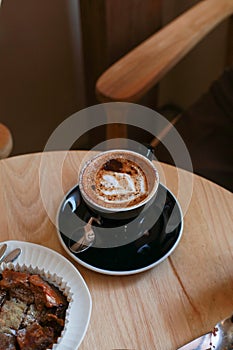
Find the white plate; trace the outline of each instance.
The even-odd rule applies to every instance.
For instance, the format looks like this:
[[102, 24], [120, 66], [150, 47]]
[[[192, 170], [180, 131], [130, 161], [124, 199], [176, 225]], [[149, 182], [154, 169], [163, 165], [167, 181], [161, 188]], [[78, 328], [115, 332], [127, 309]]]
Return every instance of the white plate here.
[[46, 247], [31, 243], [19, 241], [6, 241], [0, 243], [7, 243], [7, 253], [16, 248], [22, 248], [22, 253], [15, 263], [39, 268], [57, 275], [63, 278], [70, 288], [71, 290], [73, 300], [70, 309], [68, 326], [61, 339], [60, 343], [53, 347], [56, 349], [63, 350], [76, 350], [80, 345], [84, 337], [87, 330], [90, 318], [92, 305], [91, 295], [85, 282], [78, 271], [66, 258], [54, 251]]

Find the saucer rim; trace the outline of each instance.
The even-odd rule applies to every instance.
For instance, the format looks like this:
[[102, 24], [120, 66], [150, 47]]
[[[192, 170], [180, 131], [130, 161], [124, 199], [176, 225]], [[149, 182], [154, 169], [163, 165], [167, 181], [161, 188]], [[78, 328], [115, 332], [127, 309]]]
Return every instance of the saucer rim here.
[[181, 218], [180, 224], [180, 228], [178, 236], [175, 242], [168, 252], [159, 259], [152, 263], [144, 267], [132, 270], [122, 271], [103, 269], [92, 265], [87, 263], [81, 259], [77, 257], [69, 250], [67, 246], [62, 239], [61, 234], [59, 228], [59, 215], [63, 204], [65, 199], [73, 190], [79, 186], [79, 184], [74, 185], [66, 194], [61, 202], [57, 211], [56, 220], [56, 229], [58, 238], [63, 248], [66, 252], [73, 260], [89, 270], [99, 273], [107, 275], [119, 276], [123, 276], [137, 274], [151, 269], [158, 265], [168, 258], [177, 247], [181, 239], [183, 232], [184, 225], [183, 214], [180, 204], [174, 194], [164, 184], [160, 182], [159, 185], [161, 185], [166, 191], [170, 193], [178, 207]]

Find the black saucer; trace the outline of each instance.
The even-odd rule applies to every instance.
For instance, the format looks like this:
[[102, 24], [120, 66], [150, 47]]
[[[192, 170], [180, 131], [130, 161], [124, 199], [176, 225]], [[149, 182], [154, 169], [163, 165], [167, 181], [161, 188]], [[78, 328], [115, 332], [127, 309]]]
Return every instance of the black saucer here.
[[110, 228], [114, 227], [119, 232], [119, 236], [122, 235], [122, 227], [130, 227], [130, 225], [134, 228], [135, 236], [130, 242], [123, 245], [103, 248], [101, 244], [102, 234], [98, 234], [98, 226], [94, 227], [97, 238], [97, 243], [83, 252], [77, 254], [70, 252], [69, 247], [72, 242], [70, 232], [74, 231], [77, 227], [77, 217], [88, 223], [90, 216], [97, 216], [84, 203], [80, 194], [78, 185], [71, 189], [61, 204], [59, 209], [57, 218], [58, 236], [64, 248], [71, 257], [82, 265], [97, 272], [114, 275], [124, 275], [138, 273], [150, 269], [167, 258], [176, 247], [181, 237], [183, 228], [183, 221], [181, 209], [175, 197], [164, 185], [160, 184], [156, 199], [147, 211], [143, 213], [132, 222], [130, 220], [126, 221], [112, 220], [101, 218], [101, 228]]

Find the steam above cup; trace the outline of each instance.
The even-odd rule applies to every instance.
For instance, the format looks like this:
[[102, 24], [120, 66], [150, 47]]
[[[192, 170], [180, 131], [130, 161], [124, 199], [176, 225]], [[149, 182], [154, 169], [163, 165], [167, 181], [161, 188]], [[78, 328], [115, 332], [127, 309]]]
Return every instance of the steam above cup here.
[[157, 169], [150, 160], [138, 153], [126, 150], [110, 150], [99, 154], [88, 161], [81, 170], [79, 178], [79, 186], [82, 197], [86, 204], [95, 212], [103, 217], [113, 219], [129, 219], [137, 216], [142, 210], [153, 202], [157, 194], [159, 183], [159, 177]]

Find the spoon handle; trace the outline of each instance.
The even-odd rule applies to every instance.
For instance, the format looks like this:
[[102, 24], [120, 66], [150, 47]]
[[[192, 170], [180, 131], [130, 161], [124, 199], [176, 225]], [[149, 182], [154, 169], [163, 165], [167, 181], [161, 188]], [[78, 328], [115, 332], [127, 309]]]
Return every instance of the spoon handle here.
[[0, 248], [0, 263], [1, 261], [2, 260], [4, 255], [7, 248], [7, 244], [3, 244]]
[[17, 259], [20, 254], [21, 254], [21, 249], [19, 248], [17, 248], [12, 251], [5, 257], [3, 259], [1, 262], [7, 263], [12, 262]]

